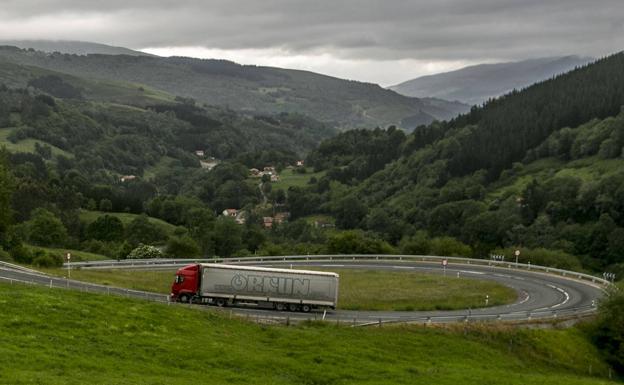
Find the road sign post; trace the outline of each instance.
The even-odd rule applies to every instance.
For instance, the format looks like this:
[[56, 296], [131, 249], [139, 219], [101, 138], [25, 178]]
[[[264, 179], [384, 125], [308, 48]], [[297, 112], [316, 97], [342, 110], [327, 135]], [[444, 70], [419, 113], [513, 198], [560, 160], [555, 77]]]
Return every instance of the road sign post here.
[[446, 269], [448, 262], [447, 258], [442, 260], [443, 272], [444, 276], [446, 276]]
[[71, 253], [68, 252], [66, 255], [67, 260], [67, 264], [68, 278], [71, 278], [71, 271], [70, 267]]
[[517, 266], [518, 263], [518, 258], [520, 254], [520, 250], [518, 249], [516, 249], [514, 253], [515, 257], [515, 262]]

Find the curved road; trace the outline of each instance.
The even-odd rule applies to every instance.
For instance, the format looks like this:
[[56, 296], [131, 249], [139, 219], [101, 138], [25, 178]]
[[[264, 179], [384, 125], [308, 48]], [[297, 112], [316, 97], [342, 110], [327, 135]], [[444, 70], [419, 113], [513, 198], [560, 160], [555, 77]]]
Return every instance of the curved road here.
[[[256, 318], [297, 321], [311, 319], [324, 319], [361, 325], [385, 322], [447, 322], [501, 320], [521, 321], [583, 315], [595, 311], [596, 302], [603, 296], [604, 292], [600, 285], [585, 281], [538, 272], [491, 266], [456, 264], [449, 264], [445, 271], [447, 275], [489, 280], [511, 287], [518, 293], [517, 301], [508, 305], [484, 308], [452, 311], [354, 311], [338, 310], [330, 312], [296, 313], [254, 308], [228, 308], [228, 310], [244, 316]], [[0, 266], [0, 281], [21, 281], [57, 287], [65, 287], [77, 290], [115, 294], [166, 302], [167, 296], [160, 294], [129, 290], [52, 277], [24, 269]], [[445, 274], [440, 263], [408, 261], [324, 261], [299, 261], [282, 261], [254, 262], [253, 265], [291, 267], [315, 266], [330, 270], [334, 268], [348, 268], [411, 271], [419, 271], [438, 274]], [[123, 266], [123, 268], [146, 269], [174, 269], [181, 265], [161, 265]]]

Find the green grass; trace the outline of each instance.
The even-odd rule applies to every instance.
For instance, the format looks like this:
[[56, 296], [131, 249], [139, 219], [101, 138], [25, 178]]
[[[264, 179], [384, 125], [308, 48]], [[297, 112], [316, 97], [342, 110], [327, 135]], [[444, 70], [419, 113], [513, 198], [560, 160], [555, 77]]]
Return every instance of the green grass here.
[[29, 245], [28, 247], [31, 249], [37, 249], [63, 256], [64, 258], [68, 252], [71, 253], [71, 262], [89, 261], [106, 260], [111, 258], [104, 255], [92, 253], [84, 251], [77, 250], [71, 249], [55, 248], [36, 246]]
[[26, 139], [13, 143], [8, 140], [8, 137], [13, 129], [14, 128], [0, 128], [0, 147], [4, 146], [8, 151], [13, 152], [20, 152], [35, 153], [35, 144], [38, 143], [41, 145], [49, 145], [51, 149], [53, 155], [62, 155], [68, 157], [73, 157], [73, 154], [65, 151], [55, 146], [39, 140], [33, 139]]
[[450, 310], [485, 307], [485, 297], [489, 296], [488, 306], [495, 306], [511, 303], [517, 299], [517, 294], [513, 289], [491, 281], [412, 272], [399, 272], [368, 270], [333, 270], [340, 274], [339, 308], [353, 310]]
[[[411, 326], [372, 328], [352, 328], [330, 324], [307, 323], [291, 327], [259, 325], [207, 311], [147, 302], [119, 297], [27, 286], [0, 284], [0, 379], [0, 383], [16, 385], [27, 384], [114, 384], [118, 385], [165, 384], [387, 384], [498, 384], [513, 385], [542, 384], [606, 384], [607, 367], [586, 337], [577, 329], [556, 330], [496, 329], [473, 326], [440, 329]], [[590, 367], [594, 376], [587, 375]]]
[[145, 169], [143, 176], [146, 180], [152, 179], [159, 173], [168, 169], [172, 161], [175, 161], [175, 159], [167, 156], [163, 156], [156, 164]]
[[308, 185], [309, 181], [312, 177], [320, 178], [326, 173], [323, 171], [316, 173], [309, 172], [302, 174], [296, 172], [292, 169], [285, 169], [279, 173], [280, 181], [272, 184], [273, 189], [281, 189], [286, 190], [290, 187], [304, 187]]
[[[117, 217], [122, 222], [124, 226], [126, 226], [140, 215], [136, 214], [128, 213], [123, 213], [105, 212], [97, 211], [81, 210], [79, 216], [80, 216], [80, 220], [85, 222], [88, 224], [94, 221], [101, 216], [105, 215], [109, 215]], [[157, 218], [149, 217], [149, 221], [161, 229], [168, 236], [173, 236], [176, 226]]]
[[[342, 269], [324, 269], [334, 271], [340, 274], [340, 284], [338, 308], [350, 310], [448, 310], [485, 307], [485, 296], [489, 295], [488, 306], [495, 306], [513, 302], [517, 297], [516, 292], [512, 289], [494, 282], [467, 278], [446, 277], [437, 275], [411, 272], [402, 272]], [[139, 290], [169, 294], [175, 270], [163, 271], [95, 270], [85, 269], [72, 271], [72, 278], [84, 281]], [[45, 271], [51, 274], [64, 276], [66, 271], [59, 269], [49, 269]]]

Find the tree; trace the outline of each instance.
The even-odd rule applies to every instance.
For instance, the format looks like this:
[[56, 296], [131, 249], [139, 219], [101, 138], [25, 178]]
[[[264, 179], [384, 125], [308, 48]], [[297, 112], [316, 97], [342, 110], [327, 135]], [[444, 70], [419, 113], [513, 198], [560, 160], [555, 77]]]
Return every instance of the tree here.
[[111, 200], [107, 199], [102, 199], [100, 202], [99, 207], [101, 211], [109, 212], [112, 211], [113, 207]]
[[165, 241], [166, 237], [163, 230], [156, 225], [149, 221], [149, 217], [145, 214], [141, 214], [132, 221], [129, 224], [126, 230], [126, 238], [128, 242], [135, 245], [141, 243], [152, 243], [161, 241]]
[[35, 244], [42, 246], [63, 246], [67, 239], [67, 231], [60, 219], [56, 217], [53, 213], [43, 208], [40, 208], [33, 211], [31, 220], [26, 223], [30, 241]]
[[219, 217], [215, 223], [213, 238], [214, 250], [215, 255], [226, 258], [231, 256], [236, 251], [241, 248], [242, 242], [242, 230], [240, 225], [238, 225], [232, 218]]
[[86, 231], [88, 238], [104, 241], [118, 241], [122, 239], [124, 235], [124, 226], [120, 219], [114, 216], [108, 215], [104, 215], [99, 217], [93, 222], [88, 225]]
[[393, 252], [392, 247], [387, 243], [381, 240], [366, 236], [362, 231], [354, 230], [352, 231], [346, 231], [336, 234], [328, 239], [327, 246], [329, 253], [342, 254], [389, 254]]
[[336, 225], [337, 227], [345, 229], [352, 229], [357, 227], [368, 212], [367, 208], [361, 200], [354, 196], [350, 195], [340, 200], [337, 204], [335, 209]]
[[167, 244], [165, 254], [173, 258], [184, 258], [195, 257], [200, 255], [200, 251], [199, 246], [191, 237], [187, 236], [181, 237], [174, 237], [170, 238]]
[[1, 241], [12, 220], [11, 200], [14, 187], [14, 182], [8, 166], [6, 153], [4, 149], [0, 149], [0, 241]]

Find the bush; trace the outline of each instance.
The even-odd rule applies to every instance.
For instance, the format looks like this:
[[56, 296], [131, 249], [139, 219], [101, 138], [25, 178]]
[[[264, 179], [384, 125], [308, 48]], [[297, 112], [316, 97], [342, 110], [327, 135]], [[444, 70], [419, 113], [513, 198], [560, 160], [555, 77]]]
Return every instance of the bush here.
[[471, 247], [459, 241], [452, 237], [438, 237], [430, 240], [429, 245], [430, 249], [430, 253], [434, 255], [445, 256], [468, 257], [472, 257], [472, 251]]
[[130, 252], [127, 257], [129, 259], [142, 259], [163, 258], [163, 253], [159, 249], [153, 246], [147, 245], [141, 245], [136, 248]]
[[620, 290], [613, 288], [606, 299], [599, 305], [599, 315], [591, 331], [592, 339], [594, 343], [601, 351], [605, 357], [608, 363], [612, 365], [620, 374], [624, 374], [624, 326], [624, 293], [624, 286], [620, 285]]
[[12, 249], [10, 251], [11, 256], [15, 262], [27, 264], [31, 264], [33, 260], [33, 255], [29, 249], [20, 244], [21, 245], [18, 245]]
[[11, 255], [6, 251], [1, 248], [0, 249], [0, 261], [10, 261], [11, 259]]
[[[582, 271], [582, 265], [577, 257], [560, 250], [553, 250], [542, 248], [530, 249], [526, 248], [522, 248], [521, 253], [518, 259], [518, 263], [526, 263], [530, 262], [532, 264], [551, 267], [568, 270], [577, 271]], [[507, 261], [515, 261], [514, 253], [515, 249], [510, 248], [508, 249], [496, 249], [491, 251], [491, 254], [505, 255]]]
[[47, 268], [56, 267], [61, 267], [63, 264], [63, 258], [58, 255], [49, 253], [48, 254], [41, 255], [34, 258], [33, 263], [35, 266]]
[[345, 231], [333, 236], [329, 239], [327, 245], [329, 253], [342, 254], [391, 254], [395, 251], [388, 243], [382, 240], [370, 237], [360, 231]]

